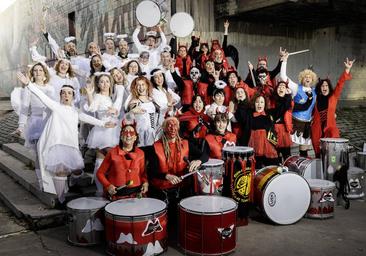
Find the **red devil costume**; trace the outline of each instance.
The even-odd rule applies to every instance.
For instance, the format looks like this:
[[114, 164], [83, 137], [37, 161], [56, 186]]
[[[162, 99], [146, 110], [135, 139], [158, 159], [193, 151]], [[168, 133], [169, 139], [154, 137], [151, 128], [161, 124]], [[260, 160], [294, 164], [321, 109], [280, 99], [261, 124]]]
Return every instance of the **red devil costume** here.
[[[352, 76], [345, 71], [340, 77], [334, 90], [333, 93], [329, 93], [328, 96], [322, 96], [321, 92], [317, 92], [317, 104], [315, 104], [313, 115], [313, 121], [311, 127], [311, 137], [314, 150], [317, 156], [321, 155], [320, 154], [320, 138], [339, 138], [339, 130], [336, 125], [335, 115], [337, 104], [343, 88], [344, 84], [346, 80], [351, 80]], [[325, 79], [328, 83], [329, 88], [331, 91], [331, 85], [329, 79]]]

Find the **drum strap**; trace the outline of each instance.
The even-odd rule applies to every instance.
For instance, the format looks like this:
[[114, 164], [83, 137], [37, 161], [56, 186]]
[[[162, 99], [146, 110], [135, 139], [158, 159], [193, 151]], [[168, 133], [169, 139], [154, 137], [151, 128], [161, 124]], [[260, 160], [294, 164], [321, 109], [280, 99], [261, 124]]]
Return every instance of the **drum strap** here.
[[233, 158], [231, 158], [230, 165], [230, 169], [231, 175], [230, 173], [231, 177], [231, 184], [233, 184], [234, 174], [234, 165], [236, 160], [234, 156]]

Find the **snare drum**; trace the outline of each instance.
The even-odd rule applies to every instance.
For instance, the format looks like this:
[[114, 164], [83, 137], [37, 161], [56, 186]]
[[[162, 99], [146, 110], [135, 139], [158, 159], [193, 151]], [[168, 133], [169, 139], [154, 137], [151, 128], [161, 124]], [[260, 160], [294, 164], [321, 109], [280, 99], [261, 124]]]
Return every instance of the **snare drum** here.
[[364, 191], [365, 181], [364, 179], [365, 175], [365, 171], [362, 169], [355, 167], [350, 167], [348, 171], [348, 183], [349, 181], [350, 190], [347, 196], [350, 199], [358, 199], [364, 197]]
[[131, 198], [127, 199], [123, 199], [110, 203], [105, 209], [106, 229], [107, 253], [111, 255], [122, 255], [126, 256], [133, 255], [157, 255], [167, 250], [167, 217], [166, 204], [162, 201], [150, 198]]
[[195, 196], [184, 199], [179, 203], [179, 246], [187, 253], [205, 255], [220, 255], [229, 253], [235, 250], [236, 244], [236, 212], [237, 206], [236, 202], [231, 199], [215, 195], [211, 196], [203, 195], [201, 196]]
[[201, 177], [197, 175], [197, 177], [199, 185], [199, 192], [202, 194], [214, 194], [221, 195], [223, 183], [223, 171], [224, 161], [219, 159], [210, 159], [205, 163], [201, 165], [205, 167], [205, 169], [199, 172], [203, 175], [203, 181]]
[[225, 163], [225, 169], [224, 182], [223, 195], [231, 197], [240, 203], [253, 202], [253, 185], [254, 175], [255, 169], [254, 152], [253, 148], [240, 146], [235, 146], [233, 147], [224, 147], [222, 150], [222, 156]]
[[322, 162], [322, 168], [324, 179], [328, 180], [333, 181], [333, 176], [335, 172], [341, 165], [345, 165], [348, 161], [349, 153], [349, 144], [348, 146], [349, 141], [348, 139], [340, 138], [321, 138], [320, 143]]
[[336, 189], [335, 183], [327, 180], [313, 179], [307, 179], [311, 190], [311, 203], [309, 208], [306, 214], [306, 217], [311, 218], [323, 219], [324, 218], [330, 218], [334, 216], [334, 211], [335, 201], [334, 197], [335, 193], [335, 187]]
[[67, 203], [68, 221], [69, 232], [68, 237], [69, 242], [75, 245], [88, 246], [99, 244], [104, 240], [104, 219], [103, 208], [110, 202], [103, 198], [97, 197], [84, 197], [75, 199]]
[[254, 182], [255, 200], [262, 209], [268, 219], [277, 224], [285, 225], [294, 223], [300, 220], [304, 216], [308, 209], [310, 204], [311, 195], [309, 186], [306, 180], [301, 176], [293, 172], [281, 172], [283, 168], [276, 166], [268, 166], [257, 171]]
[[306, 179], [323, 179], [323, 174], [322, 170], [321, 161], [320, 159], [311, 159], [299, 156], [289, 156], [285, 161], [283, 165], [287, 167], [288, 167], [289, 171], [295, 172], [302, 176]]

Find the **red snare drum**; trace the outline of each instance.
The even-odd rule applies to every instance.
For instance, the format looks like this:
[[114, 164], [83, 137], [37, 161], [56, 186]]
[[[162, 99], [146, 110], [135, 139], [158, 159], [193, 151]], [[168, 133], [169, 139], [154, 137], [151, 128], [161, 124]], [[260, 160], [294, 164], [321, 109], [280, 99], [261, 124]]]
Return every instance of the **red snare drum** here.
[[236, 213], [237, 205], [235, 201], [231, 199], [214, 195], [210, 196], [206, 195], [195, 196], [184, 199], [179, 203], [179, 244], [186, 253], [206, 255], [220, 255], [229, 253], [235, 250], [236, 242]]
[[107, 249], [107, 253], [111, 255], [129, 256], [130, 255], [138, 256], [143, 255], [157, 255], [167, 250], [167, 223], [166, 204], [162, 201], [150, 198], [131, 198], [127, 199], [122, 199], [109, 204], [105, 209], [105, 213]]
[[332, 182], [327, 180], [311, 179], [307, 179], [308, 182], [311, 189], [311, 204], [306, 214], [306, 217], [311, 218], [330, 218], [334, 216], [334, 209], [335, 201], [333, 196], [335, 191], [336, 185]]
[[306, 179], [323, 179], [322, 165], [320, 159], [311, 159], [299, 156], [289, 156], [285, 161], [283, 165], [287, 167], [288, 167], [289, 171], [295, 172], [302, 176]]
[[311, 195], [309, 186], [306, 180], [301, 176], [293, 172], [282, 172], [282, 168], [277, 166], [268, 166], [257, 171], [254, 182], [255, 200], [269, 219], [275, 223], [283, 225], [292, 224], [300, 220], [304, 216], [308, 209], [310, 204]]

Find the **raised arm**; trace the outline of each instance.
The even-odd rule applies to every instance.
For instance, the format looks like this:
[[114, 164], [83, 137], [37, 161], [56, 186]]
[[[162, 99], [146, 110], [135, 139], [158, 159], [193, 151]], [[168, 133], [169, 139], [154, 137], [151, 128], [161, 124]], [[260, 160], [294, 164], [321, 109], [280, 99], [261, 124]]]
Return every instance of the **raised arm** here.
[[141, 29], [141, 25], [138, 24], [136, 28], [133, 33], [132, 38], [135, 45], [139, 53], [140, 52], [143, 50], [143, 46], [139, 40], [138, 37], [138, 35]]
[[166, 46], [167, 42], [166, 36], [165, 35], [160, 26], [159, 24], [157, 27], [161, 38], [161, 42], [159, 46], [160, 50], [162, 51], [165, 46]]
[[88, 123], [94, 125], [94, 126], [105, 127], [106, 123], [106, 122], [95, 118], [80, 111], [79, 112], [79, 120], [85, 123]]
[[347, 57], [345, 63], [344, 61], [345, 68], [344, 72], [343, 72], [338, 81], [333, 94], [335, 97], [339, 98], [342, 92], [345, 81], [353, 79], [350, 73], [350, 71], [355, 61], [355, 60], [350, 61]]
[[282, 58], [282, 62], [280, 75], [280, 79], [283, 81], [289, 81], [288, 85], [292, 92], [292, 97], [293, 97], [297, 94], [298, 88], [298, 84], [294, 82], [290, 79], [287, 76], [286, 69], [287, 71], [287, 65], [288, 53], [286, 53]]

